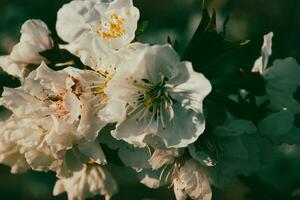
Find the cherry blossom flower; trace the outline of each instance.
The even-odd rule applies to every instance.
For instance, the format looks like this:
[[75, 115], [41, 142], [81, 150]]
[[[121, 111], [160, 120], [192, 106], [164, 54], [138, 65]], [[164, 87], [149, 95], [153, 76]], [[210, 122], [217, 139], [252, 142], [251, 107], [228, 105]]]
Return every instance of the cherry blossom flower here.
[[107, 170], [99, 166], [93, 166], [85, 165], [80, 171], [76, 172], [69, 178], [59, 179], [56, 183], [54, 187], [53, 193], [55, 196], [63, 192], [67, 192], [69, 200], [83, 200], [95, 196], [99, 194], [105, 196], [105, 199], [108, 200], [117, 192], [117, 184]]
[[180, 62], [180, 59], [176, 52], [168, 45], [162, 46], [147, 46], [142, 50], [136, 52], [136, 56], [129, 57], [122, 62], [118, 68], [114, 76], [105, 89], [106, 94], [114, 99], [119, 99], [126, 102], [126, 112], [123, 116], [123, 120], [118, 122], [116, 129], [112, 134], [118, 139], [122, 139], [129, 143], [142, 147], [146, 145], [144, 140], [148, 135], [157, 136], [165, 143], [166, 147], [172, 147], [176, 148], [185, 147], [196, 140], [203, 131], [205, 127], [204, 117], [202, 112], [202, 101], [211, 92], [211, 86], [209, 81], [201, 74], [193, 71], [191, 63], [187, 62]]
[[72, 1], [61, 8], [58, 13], [56, 28], [59, 36], [65, 41], [69, 43], [69, 45], [63, 46], [73, 53], [81, 58], [86, 65], [93, 67], [101, 62], [102, 59], [106, 59], [114, 54], [114, 52], [131, 43], [135, 37], [135, 32], [137, 28], [137, 24], [139, 17], [139, 10], [133, 6], [132, 0], [122, 1], [124, 0], [116, 0], [105, 2], [101, 0], [84, 0], [82, 1]]
[[34, 64], [38, 65], [46, 59], [39, 54], [39, 53], [49, 49], [53, 48], [53, 41], [50, 35], [51, 33], [48, 28], [46, 24], [40, 20], [28, 20], [22, 25], [21, 30], [21, 37], [19, 43], [14, 46], [12, 50], [10, 55], [0, 56], [0, 67], [9, 74], [18, 77], [21, 81], [27, 76], [31, 69], [30, 65]]

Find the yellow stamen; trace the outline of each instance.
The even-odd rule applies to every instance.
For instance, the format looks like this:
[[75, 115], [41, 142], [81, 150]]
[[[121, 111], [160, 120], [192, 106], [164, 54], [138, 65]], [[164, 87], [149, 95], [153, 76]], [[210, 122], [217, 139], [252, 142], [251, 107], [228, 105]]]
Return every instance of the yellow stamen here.
[[120, 18], [117, 14], [113, 13], [110, 17], [110, 19], [109, 21], [104, 23], [104, 26], [101, 20], [98, 20], [98, 23], [100, 27], [97, 30], [97, 34], [103, 39], [115, 39], [120, 37], [124, 35], [126, 31], [125, 30], [123, 26], [124, 24], [124, 18]]

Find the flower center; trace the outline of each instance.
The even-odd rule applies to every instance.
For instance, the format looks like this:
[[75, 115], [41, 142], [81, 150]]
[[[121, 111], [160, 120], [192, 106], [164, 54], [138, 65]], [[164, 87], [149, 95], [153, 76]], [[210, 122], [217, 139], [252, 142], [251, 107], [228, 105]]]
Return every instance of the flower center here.
[[124, 24], [124, 18], [120, 18], [117, 14], [113, 13], [107, 21], [103, 22], [102, 20], [98, 20], [98, 23], [99, 27], [96, 32], [101, 38], [106, 40], [109, 39], [115, 39], [120, 37], [124, 35], [126, 31], [125, 30], [123, 26]]
[[62, 117], [68, 114], [70, 112], [68, 111], [67, 111], [64, 105], [63, 97], [65, 94], [66, 93], [61, 93], [57, 95], [52, 95], [48, 96], [48, 99], [52, 102], [54, 107], [56, 108], [58, 116], [61, 117]]
[[160, 108], [161, 106], [159, 105], [164, 105], [171, 106], [172, 104], [172, 100], [167, 92], [166, 83], [168, 81], [167, 77], [162, 77], [162, 79], [160, 82], [156, 83], [152, 83], [148, 80], [144, 79], [142, 80], [145, 84], [147, 89], [145, 93], [139, 97], [139, 101], [143, 102], [148, 110], [151, 112], [153, 112], [156, 114], [160, 113], [161, 109]]
[[79, 80], [74, 77], [70, 77], [74, 83], [74, 84], [71, 88], [73, 93], [79, 98], [82, 94], [83, 93], [83, 89], [81, 85]]
[[138, 123], [143, 117], [144, 117], [146, 113], [150, 113], [151, 118], [149, 124], [150, 125], [152, 121], [156, 121], [157, 125], [161, 124], [162, 128], [164, 129], [166, 128], [165, 123], [165, 119], [167, 116], [170, 122], [174, 119], [174, 112], [173, 107], [174, 99], [169, 95], [169, 90], [172, 86], [166, 82], [168, 82], [168, 78], [161, 75], [161, 79], [158, 83], [153, 83], [146, 79], [142, 79], [141, 81], [144, 92], [139, 91], [137, 97], [137, 102], [135, 102], [134, 108], [130, 108], [129, 112], [126, 114], [129, 116], [134, 114]]

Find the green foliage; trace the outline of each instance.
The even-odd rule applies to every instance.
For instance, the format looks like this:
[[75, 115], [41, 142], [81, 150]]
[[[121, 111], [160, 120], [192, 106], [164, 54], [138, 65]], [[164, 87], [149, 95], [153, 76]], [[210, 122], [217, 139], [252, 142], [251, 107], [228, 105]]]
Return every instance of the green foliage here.
[[[261, 74], [251, 72], [249, 65], [245, 56], [245, 50], [252, 47], [248, 40], [233, 42], [226, 40], [226, 26], [229, 20], [228, 16], [223, 25], [223, 29], [221, 32], [217, 32], [216, 13], [214, 9], [211, 16], [203, 0], [202, 15], [200, 23], [182, 57], [182, 60], [186, 60], [191, 61], [195, 70], [204, 74], [211, 82], [213, 89], [211, 93], [206, 99], [204, 103], [206, 110], [206, 119], [208, 126], [215, 127], [221, 125], [227, 120], [227, 112], [238, 118], [250, 120], [255, 123], [261, 119], [266, 114], [268, 102], [264, 103], [262, 106], [258, 107], [255, 101], [255, 96], [260, 96], [265, 94], [265, 82]], [[246, 91], [245, 95], [240, 94], [241, 89]]]
[[[268, 114], [269, 110], [267, 108], [270, 102], [266, 101], [259, 105], [257, 104], [255, 96], [261, 96], [265, 94], [265, 82], [261, 74], [251, 72], [251, 67], [253, 63], [249, 64], [245, 57], [247, 48], [252, 48], [251, 44], [248, 40], [233, 42], [226, 40], [226, 28], [229, 18], [224, 21], [222, 33], [217, 31], [216, 16], [215, 10], [210, 15], [203, 0], [202, 19], [196, 31], [184, 53], [181, 59], [191, 61], [195, 71], [201, 72], [210, 80], [213, 87], [211, 94], [205, 99], [204, 104], [206, 119], [206, 128], [204, 133], [195, 143], [193, 147], [198, 157], [213, 163], [217, 163], [227, 157], [227, 160], [218, 164], [216, 170], [211, 170], [212, 176], [216, 178], [214, 181], [221, 182], [225, 180], [218, 180], [219, 174], [225, 172], [233, 176], [237, 174], [242, 174], [250, 171], [247, 155], [257, 153], [258, 149], [247, 149], [252, 146], [245, 143], [249, 138], [253, 141], [253, 145], [258, 148], [259, 144], [256, 143], [260, 137], [254, 129], [252, 136], [245, 134], [239, 136], [230, 136], [228, 140], [219, 135], [215, 135], [215, 130], [225, 125], [232, 117], [247, 120], [254, 125], [256, 124]], [[226, 149], [226, 145], [235, 147], [236, 153], [228, 153]], [[252, 163], [255, 167], [259, 165], [259, 158], [252, 159]], [[236, 168], [232, 168], [229, 163], [235, 159], [236, 164]], [[242, 157], [237, 156], [242, 152], [246, 152]], [[269, 142], [264, 140], [259, 142], [269, 144]], [[232, 158], [227, 156], [232, 154]], [[219, 159], [220, 156], [224, 158]]]
[[295, 100], [297, 100], [300, 104], [300, 88], [299, 86], [293, 96]]
[[[244, 89], [256, 95], [264, 95], [264, 81], [260, 74], [251, 72], [248, 68], [243, 69], [244, 66], [248, 67], [248, 63], [244, 61], [244, 49], [250, 48], [249, 40], [237, 41], [235, 42], [227, 41], [225, 37], [226, 35], [226, 26], [229, 20], [228, 16], [223, 25], [223, 30], [220, 32], [217, 31], [216, 14], [215, 9], [210, 16], [204, 0], [203, 2], [202, 15], [200, 23], [182, 57], [182, 60], [187, 60], [192, 62], [195, 70], [202, 73], [211, 80], [214, 87], [229, 93], [235, 92], [240, 89]], [[238, 61], [240, 57], [242, 61]]]
[[0, 90], [0, 94], [2, 94], [3, 90], [3, 87], [8, 87], [15, 88], [20, 86], [20, 81], [16, 78], [8, 74], [1, 69], [1, 66], [0, 68], [0, 86], [1, 86]]
[[149, 21], [147, 20], [145, 21], [139, 22], [138, 25], [137, 29], [135, 33], [136, 36], [138, 36], [142, 34], [147, 28], [149, 25]]
[[248, 41], [230, 42], [225, 40], [226, 30], [226, 25], [228, 22], [229, 18], [227, 17], [223, 25], [223, 31], [219, 33], [217, 31], [216, 14], [215, 9], [210, 17], [210, 15], [205, 4], [205, 1], [203, 0], [202, 14], [202, 18], [200, 23], [182, 57], [183, 60], [188, 60], [192, 62], [195, 69], [197, 71], [203, 72], [203, 68], [208, 65], [214, 60], [226, 52], [232, 49], [237, 48], [246, 44], [250, 42]]

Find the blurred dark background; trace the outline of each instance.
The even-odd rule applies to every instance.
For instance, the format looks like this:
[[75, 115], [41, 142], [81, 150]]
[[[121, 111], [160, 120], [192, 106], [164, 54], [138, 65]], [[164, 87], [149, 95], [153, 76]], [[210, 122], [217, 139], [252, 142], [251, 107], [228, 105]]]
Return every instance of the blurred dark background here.
[[[253, 62], [259, 56], [264, 34], [273, 31], [275, 35], [273, 42], [273, 58], [294, 57], [300, 62], [300, 0], [207, 0], [208, 7], [216, 9], [218, 24], [220, 29], [225, 18], [230, 15], [230, 19], [227, 29], [227, 40], [242, 40], [247, 39], [251, 40], [251, 47], [247, 51], [247, 58]], [[300, 188], [300, 152], [297, 146], [283, 146], [285, 156], [279, 159], [272, 165], [263, 169], [258, 173], [250, 177], [239, 177], [235, 183], [224, 190], [214, 188], [214, 200], [241, 200], [246, 199], [261, 200], [273, 200], [300, 199], [298, 188]], [[201, 18], [201, 0], [134, 0], [136, 6], [140, 9], [142, 21], [146, 19], [150, 22], [149, 26], [141, 37], [141, 41], [152, 43], [165, 43], [168, 35], [178, 41], [178, 51], [182, 54]], [[0, 54], [8, 54], [13, 46], [18, 41], [20, 34], [20, 27], [25, 20], [33, 18], [41, 19], [46, 22], [55, 36], [56, 11], [64, 4], [70, 0], [0, 0]], [[52, 190], [55, 180], [54, 174], [30, 172], [20, 175], [10, 175], [8, 167], [0, 166], [0, 191], [1, 199], [30, 200], [67, 199], [65, 194], [58, 197], [52, 197]], [[170, 200], [174, 198], [168, 188], [164, 188], [158, 191], [153, 191], [140, 185], [129, 184], [125, 180], [120, 187], [120, 193], [112, 200], [123, 199], [138, 200], [145, 199]], [[116, 174], [116, 178], [122, 180], [122, 174]], [[1, 88], [4, 83], [0, 80]]]

